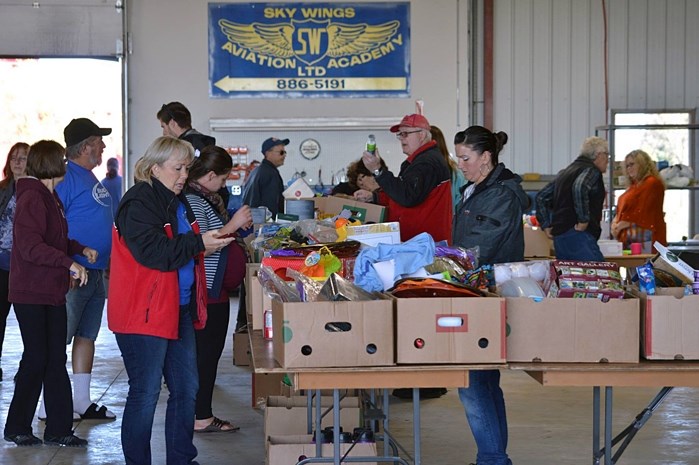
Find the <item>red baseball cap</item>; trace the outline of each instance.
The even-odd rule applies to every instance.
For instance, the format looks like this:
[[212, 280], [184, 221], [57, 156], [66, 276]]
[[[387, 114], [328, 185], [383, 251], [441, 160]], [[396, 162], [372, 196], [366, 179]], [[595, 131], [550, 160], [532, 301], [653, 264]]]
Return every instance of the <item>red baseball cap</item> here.
[[404, 116], [400, 123], [391, 127], [389, 131], [394, 133], [399, 132], [399, 127], [410, 127], [424, 129], [430, 131], [430, 124], [426, 118], [422, 115], [418, 114], [412, 114]]

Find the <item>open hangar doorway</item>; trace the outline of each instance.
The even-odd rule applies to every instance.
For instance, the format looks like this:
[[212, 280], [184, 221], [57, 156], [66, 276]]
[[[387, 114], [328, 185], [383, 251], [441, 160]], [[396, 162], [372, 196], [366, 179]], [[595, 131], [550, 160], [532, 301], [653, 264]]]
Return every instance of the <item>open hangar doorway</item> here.
[[106, 148], [103, 155], [102, 166], [95, 168], [94, 173], [100, 179], [105, 176], [107, 159], [114, 157], [120, 161], [120, 172], [126, 178], [124, 171], [128, 164], [124, 158], [127, 131], [125, 127], [126, 69], [124, 48], [126, 7], [125, 1], [85, 0], [69, 0], [58, 2], [39, 2], [28, 0], [0, 0], [0, 28], [3, 32], [3, 39], [0, 43], [0, 107], [3, 111], [3, 123], [0, 127], [0, 163], [4, 165], [10, 146], [19, 141], [31, 144], [42, 139], [52, 139], [64, 145], [63, 129], [73, 118], [88, 117], [100, 126], [113, 128], [112, 134], [104, 138]]

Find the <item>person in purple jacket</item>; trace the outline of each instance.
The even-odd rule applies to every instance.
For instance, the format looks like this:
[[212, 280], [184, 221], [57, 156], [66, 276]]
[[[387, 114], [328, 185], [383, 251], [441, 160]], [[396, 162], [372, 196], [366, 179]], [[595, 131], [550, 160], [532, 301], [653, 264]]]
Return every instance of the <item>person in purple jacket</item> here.
[[31, 146], [27, 158], [27, 176], [17, 181], [17, 199], [13, 233], [13, 246], [10, 259], [9, 300], [13, 303], [24, 346], [21, 362], [17, 373], [14, 393], [9, 409], [4, 430], [4, 439], [20, 446], [33, 446], [42, 444], [42, 440], [32, 434], [32, 420], [43, 385], [46, 389], [45, 400], [47, 416], [43, 444], [73, 447], [86, 447], [87, 441], [74, 435], [72, 429], [73, 406], [70, 382], [67, 374], [65, 341], [67, 328], [66, 295], [73, 277], [79, 287], [88, 283], [88, 275], [85, 268], [70, 257], [82, 254], [91, 264], [97, 260], [97, 251], [70, 239], [62, 203], [54, 188], [63, 180], [66, 170], [63, 158], [65, 151], [58, 142], [43, 140]]

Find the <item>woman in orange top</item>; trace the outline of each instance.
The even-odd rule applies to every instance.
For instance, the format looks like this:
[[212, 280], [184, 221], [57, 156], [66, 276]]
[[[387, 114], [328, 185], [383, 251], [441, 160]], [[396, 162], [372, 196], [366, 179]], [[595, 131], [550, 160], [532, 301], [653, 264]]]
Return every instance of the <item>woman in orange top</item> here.
[[666, 224], [664, 218], [663, 206], [665, 185], [657, 170], [655, 163], [646, 152], [639, 150], [634, 150], [625, 157], [625, 170], [630, 184], [626, 191], [620, 196], [617, 207], [617, 212], [611, 226], [613, 235], [624, 244], [624, 249], [628, 249], [631, 243], [643, 243], [643, 253], [653, 253], [652, 244], [657, 241], [666, 246]]

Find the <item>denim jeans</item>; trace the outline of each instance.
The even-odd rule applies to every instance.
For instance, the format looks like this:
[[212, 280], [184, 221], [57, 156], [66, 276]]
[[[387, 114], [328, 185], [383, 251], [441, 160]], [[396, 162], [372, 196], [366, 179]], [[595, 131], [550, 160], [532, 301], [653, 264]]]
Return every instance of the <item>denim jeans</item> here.
[[68, 323], [67, 324], [67, 339], [66, 344], [70, 344], [74, 336], [96, 341], [101, 325], [106, 296], [103, 270], [87, 269], [88, 281], [84, 286], [78, 286], [70, 290], [66, 296], [66, 303]]
[[179, 339], [173, 340], [153, 336], [116, 333], [116, 340], [121, 351], [129, 382], [129, 390], [123, 414], [121, 437], [126, 465], [150, 465], [152, 461], [150, 442], [155, 411], [159, 396], [163, 375], [170, 393], [167, 403], [165, 422], [166, 460], [167, 465], [196, 464], [197, 449], [193, 444], [193, 435], [195, 411], [195, 400], [198, 389], [198, 381], [194, 330], [189, 312], [180, 310]]
[[471, 370], [469, 374], [469, 388], [459, 388], [459, 397], [464, 407], [469, 424], [477, 446], [477, 465], [511, 465], [512, 463], [506, 452], [508, 437], [506, 414], [503, 393], [499, 385], [500, 377], [500, 370]]
[[554, 241], [555, 254], [557, 259], [566, 260], [597, 261], [605, 261], [600, 249], [595, 238], [591, 234], [586, 231], [576, 231], [573, 227], [571, 229], [562, 234], [555, 236]]

